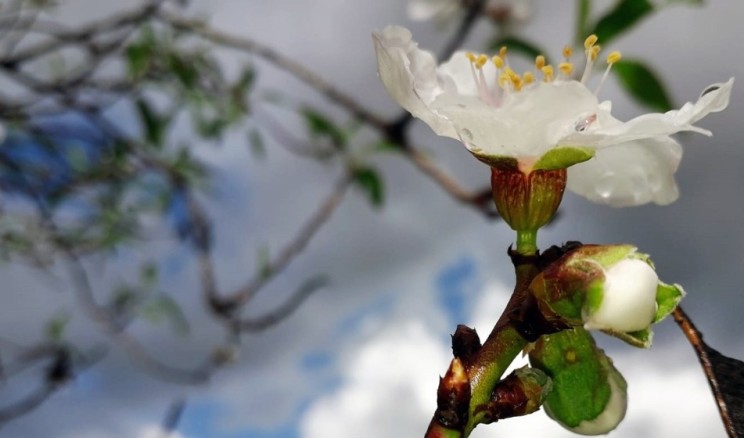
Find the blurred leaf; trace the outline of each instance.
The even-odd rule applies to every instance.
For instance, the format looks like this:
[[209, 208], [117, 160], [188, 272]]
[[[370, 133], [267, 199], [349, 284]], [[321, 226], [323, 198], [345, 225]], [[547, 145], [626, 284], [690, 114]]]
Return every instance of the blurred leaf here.
[[197, 59], [190, 59], [189, 57], [174, 51], [169, 54], [168, 59], [168, 66], [170, 70], [179, 81], [184, 88], [189, 89], [196, 88], [200, 75], [200, 71], [196, 68], [200, 64]]
[[515, 36], [506, 36], [508, 37], [498, 38], [492, 41], [489, 45], [489, 49], [493, 51], [498, 51], [503, 46], [507, 46], [510, 53], [514, 52], [519, 53], [532, 60], [539, 55], [544, 55], [545, 52], [533, 43]]
[[617, 37], [634, 26], [650, 13], [654, 11], [654, 5], [648, 0], [619, 0], [609, 12], [599, 19], [592, 32], [589, 32], [597, 35], [599, 39], [599, 44], [605, 46]]
[[151, 145], [159, 147], [163, 146], [165, 138], [165, 133], [170, 121], [170, 117], [163, 116], [159, 115], [153, 107], [144, 98], [140, 97], [135, 102], [146, 139]]
[[377, 170], [370, 167], [362, 167], [355, 170], [354, 175], [354, 181], [359, 188], [366, 193], [373, 207], [378, 208], [382, 206], [384, 201], [384, 188], [382, 180]]
[[401, 146], [394, 142], [389, 141], [385, 139], [382, 139], [374, 145], [373, 150], [380, 152], [401, 152]]
[[153, 263], [144, 263], [140, 268], [140, 278], [143, 285], [148, 288], [151, 288], [157, 285], [158, 279], [159, 270], [157, 265]]
[[65, 314], [60, 314], [48, 321], [45, 327], [45, 334], [48, 339], [52, 341], [57, 342], [61, 341], [64, 335], [67, 326], [70, 320], [69, 315]]
[[263, 278], [268, 278], [271, 274], [271, 262], [269, 248], [266, 246], [261, 246], [258, 251], [258, 268], [259, 276]]
[[160, 324], [166, 322], [170, 323], [175, 332], [180, 335], [187, 335], [190, 329], [189, 324], [178, 303], [168, 295], [164, 294], [159, 294], [143, 302], [138, 310], [138, 314], [143, 318], [153, 324]]
[[142, 76], [148, 69], [157, 48], [156, 45], [157, 44], [154, 33], [151, 27], [145, 26], [140, 39], [127, 47], [125, 53], [128, 71], [131, 76], [136, 78]]
[[266, 159], [266, 151], [264, 142], [260, 132], [256, 129], [250, 129], [247, 134], [250, 147], [252, 153], [255, 158], [262, 159]]
[[612, 70], [618, 78], [623, 88], [634, 98], [640, 103], [656, 111], [664, 112], [672, 109], [672, 103], [661, 81], [658, 77], [650, 68], [640, 61], [636, 60], [627, 60], [623, 59], [613, 65]]
[[343, 130], [323, 114], [309, 107], [301, 108], [301, 114], [304, 118], [308, 130], [312, 138], [321, 138], [325, 137], [329, 139], [333, 145], [338, 149], [344, 149], [346, 145], [346, 136]]

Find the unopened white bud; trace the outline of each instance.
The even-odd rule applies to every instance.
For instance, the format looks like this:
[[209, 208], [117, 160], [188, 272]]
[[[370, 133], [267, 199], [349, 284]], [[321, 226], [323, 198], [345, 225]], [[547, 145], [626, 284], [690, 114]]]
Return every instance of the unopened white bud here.
[[645, 329], [651, 325], [657, 310], [656, 296], [659, 279], [653, 268], [645, 261], [638, 259], [624, 259], [606, 269], [601, 298], [598, 303], [593, 303], [585, 308], [585, 328], [609, 330], [616, 332], [633, 332]]

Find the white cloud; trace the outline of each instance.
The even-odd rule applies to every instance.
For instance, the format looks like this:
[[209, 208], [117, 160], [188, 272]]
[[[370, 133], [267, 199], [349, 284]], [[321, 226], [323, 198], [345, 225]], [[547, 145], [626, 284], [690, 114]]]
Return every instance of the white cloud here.
[[358, 349], [346, 366], [343, 386], [336, 391], [318, 400], [308, 411], [301, 424], [301, 435], [308, 438], [342, 438], [349, 437], [368, 438], [420, 435], [435, 407], [436, 390], [439, 374], [449, 362], [449, 351], [422, 320], [411, 320], [394, 326], [390, 326]]

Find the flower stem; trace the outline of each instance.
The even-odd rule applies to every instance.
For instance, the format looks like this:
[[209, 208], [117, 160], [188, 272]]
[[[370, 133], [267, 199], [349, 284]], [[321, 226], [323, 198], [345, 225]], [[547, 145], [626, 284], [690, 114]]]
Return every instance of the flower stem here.
[[524, 231], [517, 231], [516, 250], [519, 254], [526, 256], [535, 255], [537, 252], [537, 243], [536, 245], [537, 231], [535, 230], [526, 230]]

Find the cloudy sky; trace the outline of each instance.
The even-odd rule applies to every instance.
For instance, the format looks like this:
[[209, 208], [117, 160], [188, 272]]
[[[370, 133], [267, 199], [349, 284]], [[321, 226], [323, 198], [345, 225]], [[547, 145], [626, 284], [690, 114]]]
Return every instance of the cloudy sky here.
[[[467, 323], [487, 335], [507, 300], [513, 275], [505, 251], [513, 238], [509, 229], [457, 204], [400, 157], [383, 154], [372, 161], [381, 169], [387, 189], [384, 209], [374, 211], [359, 192], [351, 191], [330, 222], [282, 277], [271, 283], [257, 300], [254, 315], [271, 308], [303, 279], [322, 272], [333, 281], [305, 303], [292, 318], [260, 335], [245, 337], [239, 362], [215, 376], [209, 385], [193, 388], [164, 383], [142, 374], [125, 356], [114, 352], [31, 414], [0, 428], [2, 437], [154, 437], [171, 401], [182, 396], [187, 402], [176, 437], [322, 438], [422, 436], [434, 408], [437, 379], [450, 362], [449, 335], [458, 323]], [[682, 135], [686, 154], [677, 177], [682, 197], [672, 205], [619, 210], [595, 205], [568, 193], [561, 220], [539, 236], [541, 247], [572, 239], [595, 243], [633, 243], [652, 256], [663, 280], [682, 284], [689, 293], [684, 305], [712, 346], [731, 356], [744, 358], [742, 331], [744, 244], [744, 163], [743, 130], [744, 89], [736, 84], [729, 109], [702, 122], [715, 136]], [[259, 40], [305, 64], [381, 114], [395, 116], [399, 111], [376, 77], [370, 33], [391, 23], [409, 26], [422, 46], [436, 51], [446, 41], [449, 29], [407, 20], [404, 0], [367, 2], [351, 0], [218, 0], [197, 2], [194, 9], [207, 13], [216, 27]], [[340, 169], [298, 158], [268, 139], [268, 159], [255, 161], [241, 135], [203, 154], [216, 170], [210, 211], [217, 225], [218, 282], [226, 291], [244, 283], [260, 247], [278, 248], [323, 198]], [[629, 409], [625, 420], [611, 437], [673, 437], [724, 436], [713, 401], [692, 351], [671, 320], [657, 326], [654, 348], [643, 352], [603, 336], [599, 339], [629, 383]], [[643, 22], [636, 31], [615, 41], [612, 48], [649, 61], [666, 80], [676, 104], [695, 99], [707, 85], [735, 76], [744, 79], [744, 53], [737, 49], [744, 6], [742, 2], [711, 0], [702, 8], [671, 7]], [[195, 329], [185, 340], [143, 323], [132, 330], [166, 361], [181, 365], [196, 364], [218, 340], [219, 331], [202, 312], [192, 256], [160, 241], [126, 254], [95, 278], [100, 291], [113, 279], [127, 278], [138, 260], [155, 257], [162, 260], [164, 289], [178, 292]], [[61, 310], [73, 316], [69, 334], [85, 346], [100, 340], [94, 325], [76, 313], [73, 299], [63, 291], [50, 292], [50, 281], [21, 266], [2, 267], [4, 305], [0, 312], [0, 333], [6, 338], [31, 344], [41, 336], [41, 323]], [[488, 171], [453, 141], [436, 138], [421, 124], [414, 125], [414, 141], [466, 186], [479, 187], [487, 182]], [[535, 1], [534, 16], [522, 32], [556, 55], [572, 35], [573, 2]], [[473, 437], [572, 436], [541, 413], [477, 429]], [[260, 63], [260, 86], [330, 111], [336, 110], [320, 96], [283, 73]], [[112, 1], [67, 0], [65, 18], [79, 20], [120, 4]], [[615, 115], [624, 120], [642, 111], [609, 82], [600, 97], [613, 100]], [[0, 388], [0, 403], [6, 403], [26, 391], [31, 378]], [[488, 29], [480, 24], [466, 44], [475, 50], [483, 48]], [[247, 60], [242, 54], [221, 54], [229, 69]], [[301, 126], [291, 114], [282, 115], [287, 127]], [[362, 149], [370, 138], [358, 139]]]

